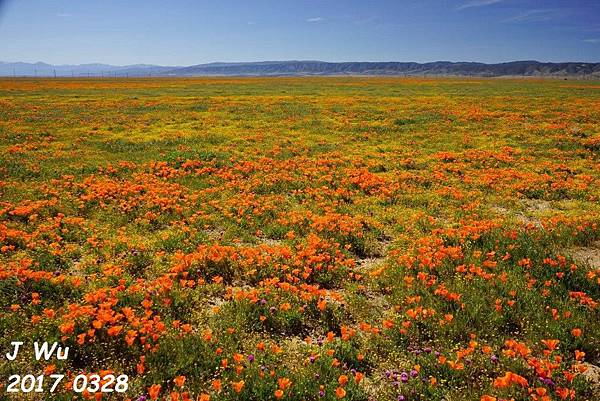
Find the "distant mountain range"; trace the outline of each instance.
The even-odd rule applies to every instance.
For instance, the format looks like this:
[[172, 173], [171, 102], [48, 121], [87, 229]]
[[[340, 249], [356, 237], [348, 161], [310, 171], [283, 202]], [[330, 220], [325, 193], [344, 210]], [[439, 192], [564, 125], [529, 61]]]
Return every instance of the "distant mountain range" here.
[[426, 63], [404, 62], [334, 62], [312, 61], [263, 61], [265, 62], [212, 63], [189, 66], [165, 66], [142, 64], [118, 66], [104, 64], [52, 65], [44, 63], [0, 62], [0, 76], [77, 77], [127, 77], [164, 76], [329, 76], [334, 75], [393, 76], [469, 76], [488, 77], [511, 76], [590, 77], [600, 78], [600, 63], [565, 62], [561, 63], [545, 63], [534, 61], [518, 61], [494, 64], [471, 62], [455, 62], [441, 61]]
[[50, 77], [54, 76], [61, 77], [79, 77], [92, 76], [96, 77], [103, 76], [139, 76], [158, 75], [180, 67], [171, 67], [142, 64], [119, 66], [95, 63], [91, 64], [69, 65], [53, 65], [41, 62], [35, 63], [11, 62], [0, 62], [0, 76], [29, 76]]

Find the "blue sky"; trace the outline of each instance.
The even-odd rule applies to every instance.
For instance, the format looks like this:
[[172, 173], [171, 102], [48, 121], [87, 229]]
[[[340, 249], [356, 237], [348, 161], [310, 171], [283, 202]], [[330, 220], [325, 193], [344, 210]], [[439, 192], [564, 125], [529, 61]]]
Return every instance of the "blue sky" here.
[[188, 65], [214, 61], [246, 61], [302, 59], [333, 61], [412, 61], [423, 62], [439, 60], [496, 62], [520, 60], [600, 62], [600, 0], [279, 0], [128, 0], [0, 0], [0, 60], [70, 64], [97, 62], [116, 64], [147, 63], [169, 65]]

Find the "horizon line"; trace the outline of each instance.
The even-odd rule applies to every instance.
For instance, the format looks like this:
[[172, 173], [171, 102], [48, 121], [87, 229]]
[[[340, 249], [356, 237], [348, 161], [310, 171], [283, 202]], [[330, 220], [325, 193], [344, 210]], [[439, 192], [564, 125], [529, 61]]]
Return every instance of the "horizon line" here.
[[444, 62], [451, 63], [472, 63], [489, 65], [504, 64], [520, 62], [528, 62], [544, 64], [563, 64], [567, 63], [584, 64], [600, 64], [600, 61], [579, 61], [575, 60], [557, 61], [542, 61], [534, 59], [513, 59], [505, 61], [493, 62], [489, 62], [470, 60], [449, 60], [415, 61], [383, 60], [375, 61], [354, 60], [348, 61], [330, 61], [314, 59], [290, 59], [272, 60], [264, 59], [266, 60], [244, 61], [213, 61], [182, 65], [173, 65], [138, 62], [126, 64], [114, 64], [103, 62], [65, 63], [56, 64], [43, 61], [28, 62], [28, 61], [0, 61], [1, 64], [15, 64], [19, 63], [26, 64], [43, 64], [57, 67], [68, 66], [103, 65], [114, 67], [145, 66], [168, 67], [178, 68], [212, 64], [243, 64], [266, 63], [301, 62], [315, 62], [332, 64], [355, 63], [404, 63], [427, 64]]

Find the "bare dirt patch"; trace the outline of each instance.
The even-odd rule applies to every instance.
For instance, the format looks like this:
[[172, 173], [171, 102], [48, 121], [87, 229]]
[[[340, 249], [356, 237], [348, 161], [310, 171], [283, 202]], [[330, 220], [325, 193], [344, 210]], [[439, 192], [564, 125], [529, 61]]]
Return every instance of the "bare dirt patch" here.
[[600, 396], [600, 367], [589, 363], [584, 363], [587, 369], [583, 374], [583, 376], [590, 385], [595, 396]]
[[577, 261], [589, 265], [593, 269], [600, 269], [600, 241], [596, 241], [587, 247], [579, 247], [573, 248], [569, 250], [569, 254]]

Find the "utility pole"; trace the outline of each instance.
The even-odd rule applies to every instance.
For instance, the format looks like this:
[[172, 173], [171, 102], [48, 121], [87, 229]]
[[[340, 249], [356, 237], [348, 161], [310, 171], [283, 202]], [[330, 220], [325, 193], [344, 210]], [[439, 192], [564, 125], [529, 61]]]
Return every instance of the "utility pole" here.
[[55, 79], [57, 77], [56, 73], [56, 69], [53, 69], [54, 77]]
[[13, 69], [13, 78], [16, 78], [16, 70], [14, 66]]

